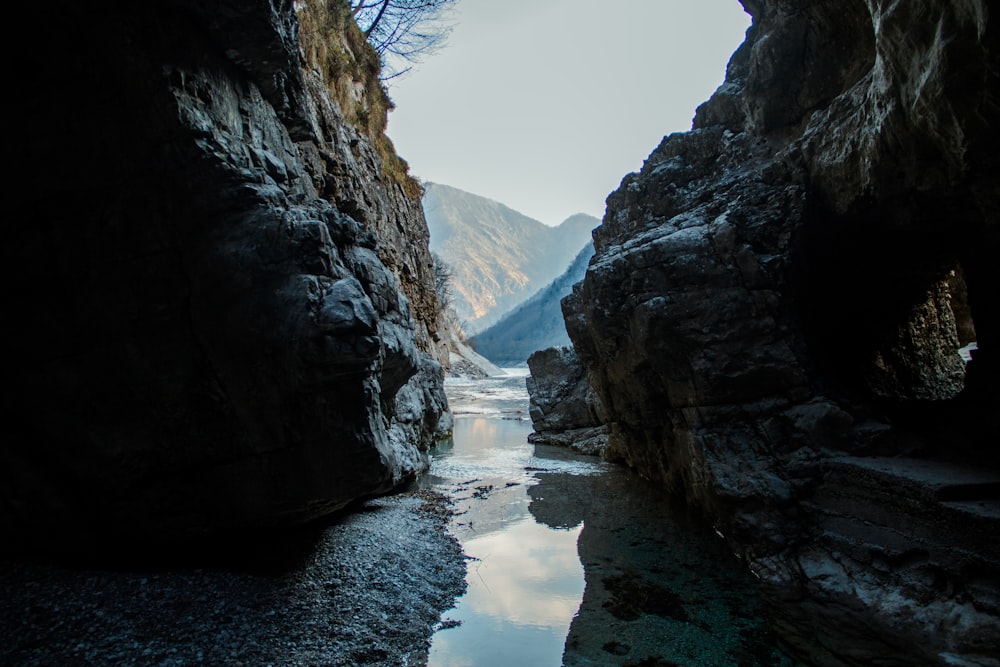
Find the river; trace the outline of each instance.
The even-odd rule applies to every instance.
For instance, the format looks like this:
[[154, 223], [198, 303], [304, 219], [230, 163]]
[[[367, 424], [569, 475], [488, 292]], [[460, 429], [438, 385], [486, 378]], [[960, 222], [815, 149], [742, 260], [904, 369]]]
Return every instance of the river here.
[[450, 528], [460, 542], [468, 562], [467, 591], [444, 617], [432, 640], [429, 667], [525, 667], [613, 665], [644, 667], [792, 665], [769, 634], [756, 585], [711, 530], [673, 505], [662, 491], [625, 468], [560, 448], [529, 443], [528, 398], [524, 383], [526, 369], [506, 369], [509, 375], [481, 380], [449, 378], [445, 386], [455, 418], [453, 439], [437, 447], [420, 485], [446, 493], [455, 504]]

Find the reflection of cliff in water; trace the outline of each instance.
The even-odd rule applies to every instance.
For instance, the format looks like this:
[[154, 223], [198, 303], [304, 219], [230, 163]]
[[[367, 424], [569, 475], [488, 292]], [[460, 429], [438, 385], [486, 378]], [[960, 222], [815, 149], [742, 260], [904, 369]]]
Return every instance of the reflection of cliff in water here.
[[[584, 576], [575, 548], [579, 530], [553, 530], [531, 517], [527, 489], [537, 482], [537, 470], [543, 468], [567, 473], [598, 474], [608, 466], [600, 461], [555, 461], [538, 457], [526, 439], [531, 427], [526, 421], [498, 417], [467, 416], [456, 418], [453, 440], [434, 449], [430, 472], [419, 483], [446, 493], [454, 502], [451, 528], [468, 558], [467, 589], [432, 640], [429, 666], [472, 665], [479, 667], [506, 667], [510, 665], [559, 665], [565, 637], [583, 594]], [[495, 408], [496, 398], [481, 399], [482, 407]]]
[[578, 552], [585, 571], [585, 592], [565, 643], [564, 666], [601, 665], [792, 665], [776, 648], [761, 614], [760, 591], [710, 528], [682, 515], [663, 492], [627, 470], [615, 467], [603, 475], [581, 476], [562, 473], [539, 473], [539, 483], [529, 488], [530, 511], [536, 520], [556, 529], [569, 529], [584, 524], [578, 540]]
[[522, 375], [473, 381], [448, 379], [449, 401], [457, 412], [452, 440], [433, 449], [430, 470], [419, 483], [444, 493], [454, 502], [451, 528], [468, 557], [467, 592], [444, 617], [441, 630], [434, 635], [428, 661], [431, 667], [465, 664], [481, 667], [536, 666], [739, 665], [743, 667], [783, 665], [766, 631], [755, 584], [708, 526], [680, 516], [663, 491], [652, 487], [627, 469], [559, 447], [528, 443], [531, 424], [523, 418], [528, 403]]

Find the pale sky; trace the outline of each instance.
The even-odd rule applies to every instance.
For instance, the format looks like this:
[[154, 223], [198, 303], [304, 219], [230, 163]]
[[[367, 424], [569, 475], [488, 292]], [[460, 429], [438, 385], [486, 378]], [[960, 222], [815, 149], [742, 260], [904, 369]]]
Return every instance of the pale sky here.
[[637, 171], [665, 134], [689, 130], [695, 109], [721, 84], [729, 58], [742, 41], [751, 20], [737, 0], [457, 0], [452, 17], [453, 29], [444, 48], [423, 60], [407, 75], [389, 83], [389, 92], [397, 108], [389, 114], [388, 134], [417, 179], [449, 185], [494, 200], [552, 226], [578, 211], [602, 218], [605, 200], [628, 172]]

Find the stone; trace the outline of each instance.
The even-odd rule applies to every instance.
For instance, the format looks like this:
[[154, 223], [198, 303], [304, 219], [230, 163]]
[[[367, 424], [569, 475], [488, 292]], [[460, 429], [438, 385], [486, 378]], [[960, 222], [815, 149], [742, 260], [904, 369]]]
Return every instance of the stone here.
[[604, 409], [590, 384], [588, 373], [580, 363], [573, 349], [569, 347], [558, 346], [535, 352], [528, 359], [530, 374], [526, 379], [526, 385], [529, 395], [529, 415], [532, 421], [534, 432], [528, 438], [532, 442], [566, 446], [591, 455], [602, 455], [607, 446], [607, 430], [603, 418]]
[[45, 25], [52, 42], [20, 73], [25, 75], [20, 196], [31, 204], [11, 230], [12, 268], [22, 286], [11, 305], [18, 322], [11, 344], [18, 354], [7, 380], [17, 390], [0, 455], [0, 522], [5, 553], [72, 558], [206, 549], [233, 536], [301, 524], [340, 510], [356, 499], [390, 491], [426, 467], [428, 447], [451, 428], [442, 381], [448, 359], [419, 191], [386, 170], [377, 132], [351, 124], [300, 38], [299, 3], [158, 1], [104, 9], [58, 1], [43, 8], [25, 8], [27, 25]]
[[[1000, 470], [1000, 380], [996, 372], [998, 234], [998, 26], [985, 2], [836, 2], [797, 4], [746, 0], [754, 24], [730, 61], [723, 86], [696, 112], [691, 132], [671, 134], [611, 193], [586, 277], [562, 303], [568, 333], [606, 412], [609, 457], [623, 461], [686, 499], [703, 513], [787, 610], [778, 625], [802, 659], [827, 664], [997, 664], [997, 561], [981, 536], [996, 532], [993, 486], [976, 485], [973, 500], [932, 499], [938, 483], [907, 473], [917, 465], [934, 467], [946, 478], [965, 466]], [[874, 474], [867, 458], [892, 467], [893, 473]], [[958, 349], [975, 340], [971, 361], [963, 361]]]

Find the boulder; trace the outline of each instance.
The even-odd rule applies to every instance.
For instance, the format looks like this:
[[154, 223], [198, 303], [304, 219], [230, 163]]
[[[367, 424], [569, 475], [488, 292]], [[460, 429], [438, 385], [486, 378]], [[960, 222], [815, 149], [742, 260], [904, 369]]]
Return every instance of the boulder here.
[[526, 379], [526, 385], [529, 395], [529, 413], [535, 431], [529, 437], [530, 442], [567, 446], [587, 454], [602, 455], [607, 445], [607, 432], [602, 419], [603, 407], [589, 380], [589, 376], [571, 347], [560, 346], [534, 352], [528, 359], [530, 374]]

